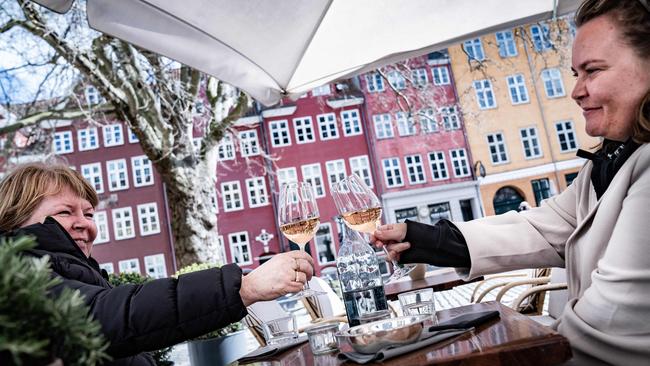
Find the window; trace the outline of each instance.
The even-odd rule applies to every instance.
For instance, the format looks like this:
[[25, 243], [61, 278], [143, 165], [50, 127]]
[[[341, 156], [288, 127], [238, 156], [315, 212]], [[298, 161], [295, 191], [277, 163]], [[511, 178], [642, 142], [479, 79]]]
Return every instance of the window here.
[[144, 236], [156, 234], [160, 233], [161, 230], [157, 208], [157, 204], [154, 202], [150, 203], [137, 205], [138, 218], [139, 222], [140, 235]]
[[449, 202], [444, 202], [440, 203], [428, 205], [429, 213], [429, 220], [432, 225], [443, 219], [452, 220], [452, 217]]
[[374, 186], [373, 183], [368, 156], [364, 155], [363, 156], [351, 157], [349, 160], [352, 174], [356, 174], [359, 177], [364, 180], [364, 181], [367, 186], [372, 188]]
[[392, 128], [391, 118], [389, 114], [380, 114], [378, 115], [373, 115], [373, 120], [377, 139], [381, 139], [390, 138], [394, 137], [393, 126]]
[[223, 202], [224, 211], [227, 212], [239, 210], [243, 209], [243, 204], [241, 190], [239, 181], [232, 181], [230, 182], [225, 182], [221, 184], [222, 204]]
[[57, 132], [54, 134], [53, 141], [54, 152], [57, 154], [62, 154], [74, 152], [73, 151], [72, 131], [64, 131], [62, 132]]
[[104, 101], [100, 94], [98, 90], [93, 86], [86, 86], [85, 90], [85, 94], [87, 105], [91, 105], [97, 104]]
[[293, 119], [294, 126], [294, 130], [296, 138], [296, 143], [299, 144], [314, 142], [315, 140], [314, 134], [311, 117], [304, 117], [300, 118]]
[[405, 112], [398, 112], [396, 115], [398, 130], [400, 136], [408, 136], [413, 135], [417, 132], [415, 130], [415, 126], [412, 115], [411, 116]]
[[551, 196], [551, 192], [549, 179], [545, 178], [534, 180], [531, 181], [537, 207], [541, 205], [541, 201]]
[[547, 69], [541, 71], [541, 76], [544, 86], [545, 91], [548, 98], [554, 98], [561, 97], [565, 95], [562, 78], [559, 69], [555, 68]]
[[154, 279], [165, 278], [167, 277], [167, 273], [166, 268], [164, 254], [157, 254], [155, 255], [145, 256], [144, 259], [146, 271], [146, 275]]
[[310, 183], [313, 188], [316, 197], [325, 197], [325, 191], [323, 183], [321, 167], [319, 163], [304, 165], [301, 167], [303, 179], [305, 182]]
[[432, 68], [433, 79], [434, 85], [446, 85], [450, 84], [450, 80], [448, 68], [445, 66], [438, 66]]
[[507, 154], [506, 147], [502, 133], [487, 134], [487, 140], [490, 153], [491, 161], [494, 164], [499, 164], [508, 162], [508, 158]]
[[550, 32], [549, 28], [547, 24], [542, 24], [540, 25], [532, 25], [530, 29], [531, 33], [531, 36], [534, 47], [537, 52], [541, 52], [551, 48], [552, 46], [550, 39]]
[[408, 219], [414, 221], [418, 221], [418, 211], [416, 207], [409, 207], [411, 208], [406, 208], [393, 211], [395, 212], [396, 221], [399, 222], [403, 222]]
[[491, 81], [486, 79], [482, 80], [474, 81], [473, 85], [475, 90], [476, 95], [478, 104], [480, 109], [487, 109], [496, 107], [496, 103], [492, 87]]
[[328, 178], [329, 185], [331, 190], [333, 186], [341, 180], [345, 178], [346, 174], [345, 162], [342, 158], [338, 160], [328, 161], [326, 163], [326, 170]]
[[268, 204], [268, 200], [266, 182], [264, 177], [254, 177], [245, 180], [246, 185], [247, 189], [249, 206], [254, 207], [266, 206]]
[[332, 228], [330, 223], [324, 223], [320, 225], [318, 230], [315, 235], [315, 242], [318, 254], [318, 261], [320, 265], [324, 264], [334, 262], [336, 258], [336, 250], [333, 238], [332, 232]]
[[98, 133], [96, 127], [89, 128], [78, 130], [78, 139], [79, 151], [85, 151], [99, 148], [98, 139]]
[[572, 184], [573, 180], [574, 181], [578, 174], [578, 172], [573, 172], [575, 173], [571, 173], [565, 174], [565, 179], [567, 187]]
[[99, 244], [108, 242], [110, 239], [109, 229], [108, 224], [107, 215], [105, 211], [96, 211], [93, 216], [93, 221], [95, 222], [97, 229], [97, 236], [93, 244]]
[[561, 122], [557, 122], [555, 125], [558, 138], [561, 152], [566, 152], [573, 151], [577, 149], [577, 144], [574, 130], [572, 121], [563, 121]]
[[498, 32], [497, 31], [495, 35], [499, 51], [499, 54], [501, 58], [517, 56], [517, 50], [516, 45], [513, 34], [511, 30], [506, 31]]
[[218, 145], [218, 160], [222, 161], [227, 160], [233, 160], [235, 157], [233, 137], [230, 133], [224, 135]]
[[120, 273], [134, 273], [141, 274], [138, 258], [134, 258], [120, 261], [118, 263]]
[[458, 115], [456, 106], [447, 106], [449, 107], [444, 107], [440, 109], [440, 113], [442, 117], [443, 127], [447, 130], [452, 130], [460, 128], [460, 123]]
[[470, 175], [469, 166], [465, 149], [455, 149], [450, 151], [451, 160], [454, 170], [454, 175], [457, 177], [464, 177]]
[[257, 155], [260, 153], [259, 148], [259, 144], [256, 130], [249, 130], [247, 131], [243, 131], [239, 132], [240, 150], [242, 157], [247, 157]]
[[438, 124], [432, 108], [428, 108], [420, 110], [419, 115], [421, 127], [425, 133], [429, 133], [438, 132]]
[[474, 219], [473, 204], [474, 199], [467, 199], [463, 200], [459, 200], [459, 204], [461, 211], [462, 216], [464, 222], [470, 221]]
[[217, 239], [217, 244], [218, 248], [216, 249], [219, 251], [220, 259], [216, 260], [219, 262], [223, 261], [224, 263], [228, 263], [226, 254], [223, 235], [219, 235]]
[[432, 177], [433, 180], [442, 180], [448, 178], [448, 174], [446, 165], [445, 156], [443, 151], [435, 151], [429, 153], [429, 161], [431, 169]]
[[138, 187], [152, 185], [154, 184], [153, 175], [153, 171], [151, 162], [146, 156], [142, 155], [143, 156], [136, 156], [131, 158], [132, 166], [132, 171], [134, 183], [134, 187]]
[[387, 187], [396, 187], [403, 186], [402, 174], [400, 164], [398, 158], [388, 158], [382, 160], [382, 164], [384, 169], [384, 176]]
[[542, 154], [538, 138], [537, 131], [535, 127], [529, 127], [520, 129], [520, 135], [522, 143], [524, 150], [525, 157], [528, 159], [541, 157]]
[[412, 70], [412, 75], [413, 85], [417, 87], [421, 87], [426, 85], [428, 83], [428, 79], [427, 70], [424, 68], [420, 68]]
[[135, 133], [129, 128], [127, 128], [128, 136], [129, 143], [135, 143], [139, 142], [139, 140]]
[[119, 124], [114, 124], [103, 126], [102, 131], [103, 129], [104, 145], [106, 147], [116, 146], [124, 144], [124, 138], [123, 134], [122, 125], [118, 123]]
[[335, 113], [329, 113], [327, 114], [318, 115], [317, 118], [321, 140], [326, 140], [335, 139], [339, 137], [338, 129], [336, 121]]
[[508, 86], [510, 98], [513, 105], [525, 103], [529, 103], [529, 98], [523, 75], [521, 74], [517, 74], [515, 75], [511, 75], [506, 78]]
[[287, 120], [281, 120], [279, 121], [274, 121], [270, 122], [269, 127], [271, 139], [272, 146], [275, 147], [287, 146], [291, 144], [288, 122]]
[[97, 193], [102, 193], [104, 192], [102, 172], [100, 163], [93, 163], [89, 164], [85, 164], [80, 166], [80, 171], [82, 175], [89, 184], [94, 188]]
[[323, 85], [312, 89], [312, 96], [316, 96], [329, 95], [331, 92], [330, 86], [328, 83], [327, 85]]
[[129, 188], [129, 185], [127, 175], [127, 165], [125, 159], [120, 159], [116, 160], [106, 161], [107, 171], [109, 179], [109, 190], [112, 191], [124, 190]]
[[99, 265], [100, 269], [105, 270], [110, 276], [110, 274], [114, 274], [114, 268], [113, 263], [102, 263], [100, 264]]
[[229, 239], [232, 261], [237, 264], [242, 265], [252, 264], [251, 253], [247, 231], [240, 232], [229, 234]]
[[361, 123], [358, 109], [353, 110], [341, 111], [341, 118], [344, 130], [344, 136], [351, 136], [358, 135], [362, 134]]
[[298, 181], [296, 168], [292, 167], [287, 168], [277, 169], [278, 187], [281, 188], [283, 184], [292, 182], [296, 182]]
[[405, 157], [406, 166], [408, 175], [409, 183], [414, 184], [424, 183], [425, 179], [424, 170], [422, 160], [420, 155], [411, 155]]
[[365, 79], [366, 77], [367, 88], [368, 92], [379, 92], [384, 91], [384, 82], [382, 77], [379, 73], [373, 72], [371, 73], [366, 74]]
[[480, 38], [476, 38], [471, 40], [466, 41], [463, 43], [463, 47], [467, 54], [470, 60], [474, 59], [480, 61], [485, 60], [482, 44]]
[[135, 238], [134, 224], [132, 212], [132, 207], [125, 207], [125, 208], [112, 209], [113, 228], [116, 240], [122, 240], [131, 238]]
[[394, 70], [389, 73], [387, 77], [389, 82], [393, 88], [397, 90], [401, 90], [406, 88], [406, 81], [405, 79], [399, 71]]

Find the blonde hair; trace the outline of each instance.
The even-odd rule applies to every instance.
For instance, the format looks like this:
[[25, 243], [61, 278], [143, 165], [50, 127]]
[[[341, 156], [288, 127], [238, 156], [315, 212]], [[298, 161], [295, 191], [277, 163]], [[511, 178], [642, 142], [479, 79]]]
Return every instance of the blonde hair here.
[[36, 162], [19, 165], [0, 182], [0, 231], [7, 231], [16, 229], [29, 219], [44, 197], [58, 194], [66, 188], [86, 200], [95, 208], [98, 203], [98, 196], [94, 189], [83, 177], [80, 173], [61, 163]]

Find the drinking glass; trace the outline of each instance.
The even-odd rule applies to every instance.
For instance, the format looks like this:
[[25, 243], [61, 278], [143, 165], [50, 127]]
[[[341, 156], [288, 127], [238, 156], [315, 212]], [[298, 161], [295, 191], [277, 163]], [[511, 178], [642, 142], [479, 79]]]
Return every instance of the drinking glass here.
[[[354, 230], [370, 235], [375, 231], [380, 222], [381, 214], [381, 205], [375, 193], [365, 184], [363, 180], [356, 175], [352, 174], [335, 184], [332, 190], [333, 197], [338, 210], [347, 226]], [[386, 282], [395, 280], [407, 275], [416, 266], [412, 265], [401, 266], [394, 260], [390, 260], [393, 267], [393, 273]], [[388, 256], [387, 246], [383, 246], [384, 253]]]
[[399, 294], [398, 297], [404, 315], [431, 315], [431, 320], [435, 325], [436, 321], [435, 305], [434, 298], [434, 293], [432, 288], [427, 288]]
[[[316, 200], [311, 184], [304, 182], [291, 182], [282, 185], [280, 192], [279, 202], [278, 219], [280, 226], [280, 230], [286, 238], [295, 243], [299, 246], [300, 250], [305, 251], [305, 244], [310, 241], [318, 230], [320, 221], [318, 208]], [[306, 297], [324, 294], [324, 292], [320, 291], [311, 290], [307, 282], [302, 290], [294, 295], [298, 297]]]
[[265, 339], [268, 345], [280, 344], [293, 341], [298, 337], [298, 332], [297, 321], [294, 315], [271, 320], [263, 323], [262, 327]]

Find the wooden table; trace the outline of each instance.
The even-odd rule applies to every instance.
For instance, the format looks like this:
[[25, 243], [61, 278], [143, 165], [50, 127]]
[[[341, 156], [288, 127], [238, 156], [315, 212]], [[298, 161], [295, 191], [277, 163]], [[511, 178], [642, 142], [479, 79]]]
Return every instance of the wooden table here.
[[466, 281], [460, 278], [454, 269], [442, 269], [426, 275], [424, 279], [412, 280], [409, 278], [389, 283], [384, 286], [386, 297], [389, 300], [397, 300], [400, 293], [427, 288], [433, 288], [434, 291], [442, 291], [451, 289], [457, 286], [479, 281], [483, 280], [482, 276]]
[[[497, 302], [486, 302], [438, 312], [439, 319], [443, 320], [463, 313], [490, 310], [499, 310], [501, 319], [496, 319], [478, 327], [473, 331], [462, 335], [456, 338], [423, 348], [381, 363], [386, 366], [437, 365], [456, 366], [461, 365], [466, 366], [500, 366], [511, 365], [521, 366], [554, 365], [560, 364], [571, 358], [571, 349], [567, 339], [551, 329]], [[253, 365], [322, 366], [356, 365], [351, 361], [343, 362], [337, 358], [336, 353], [317, 356], [312, 355], [308, 342], [262, 362], [253, 363]]]

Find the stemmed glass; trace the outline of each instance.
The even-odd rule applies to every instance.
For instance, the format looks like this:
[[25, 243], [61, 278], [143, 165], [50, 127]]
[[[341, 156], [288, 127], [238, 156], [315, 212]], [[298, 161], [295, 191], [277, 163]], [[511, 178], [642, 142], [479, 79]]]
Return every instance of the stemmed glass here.
[[[381, 214], [381, 205], [377, 197], [371, 189], [365, 184], [363, 180], [356, 175], [353, 174], [334, 185], [332, 192], [333, 197], [338, 210], [347, 226], [354, 230], [359, 231], [368, 235], [373, 233], [376, 229], [380, 222]], [[393, 267], [393, 274], [389, 277], [388, 282], [398, 279], [405, 276], [415, 268], [415, 265], [409, 265], [403, 266], [398, 264], [396, 260], [390, 260]], [[388, 257], [388, 251], [384, 245], [383, 249]]]
[[[311, 184], [304, 182], [290, 182], [281, 186], [279, 201], [278, 220], [280, 226], [280, 230], [286, 238], [295, 243], [299, 246], [300, 250], [305, 251], [305, 246], [313, 237], [318, 229], [320, 221], [319, 212], [316, 200]], [[296, 297], [308, 297], [323, 294], [323, 292], [310, 289], [308, 283], [305, 283], [303, 290], [295, 294]]]

